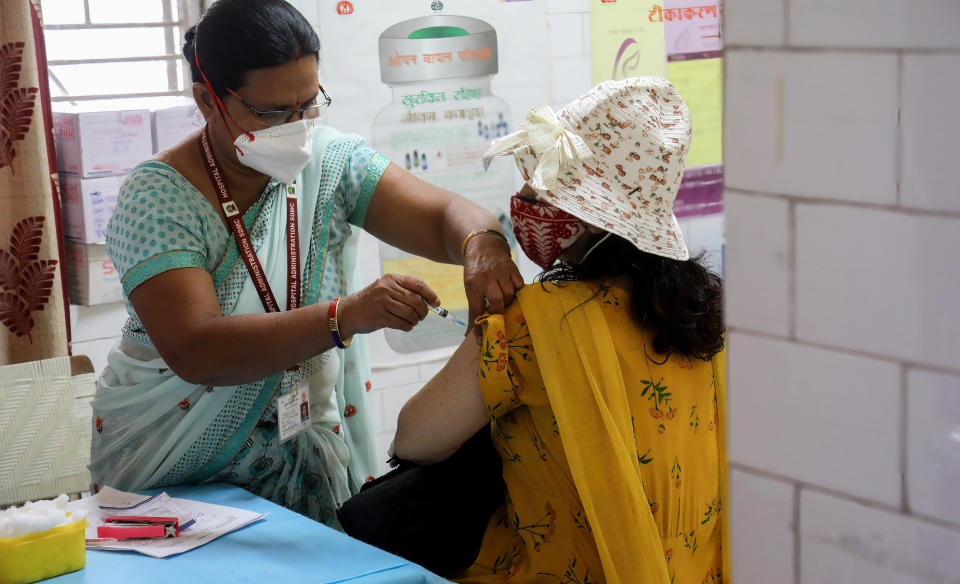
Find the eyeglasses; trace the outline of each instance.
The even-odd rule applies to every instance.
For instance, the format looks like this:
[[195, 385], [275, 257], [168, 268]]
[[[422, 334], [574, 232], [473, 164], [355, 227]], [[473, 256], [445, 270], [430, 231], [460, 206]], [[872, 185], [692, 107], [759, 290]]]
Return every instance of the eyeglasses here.
[[269, 126], [280, 125], [294, 120], [294, 116], [300, 115], [295, 120], [318, 118], [328, 106], [332, 103], [332, 99], [328, 96], [322, 86], [319, 86], [319, 93], [322, 97], [322, 101], [298, 108], [294, 110], [272, 110], [262, 111], [246, 101], [231, 89], [226, 90], [235, 98], [260, 118], [263, 122]]

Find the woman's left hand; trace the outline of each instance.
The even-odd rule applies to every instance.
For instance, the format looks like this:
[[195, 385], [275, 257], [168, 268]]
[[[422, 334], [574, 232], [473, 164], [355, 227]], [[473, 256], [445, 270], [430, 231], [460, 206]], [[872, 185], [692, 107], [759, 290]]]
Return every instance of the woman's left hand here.
[[464, 261], [464, 282], [469, 308], [469, 321], [471, 328], [475, 319], [484, 312], [501, 313], [513, 300], [515, 294], [524, 284], [522, 276], [510, 255], [510, 248], [504, 240], [494, 235], [482, 234], [472, 238], [466, 246]]

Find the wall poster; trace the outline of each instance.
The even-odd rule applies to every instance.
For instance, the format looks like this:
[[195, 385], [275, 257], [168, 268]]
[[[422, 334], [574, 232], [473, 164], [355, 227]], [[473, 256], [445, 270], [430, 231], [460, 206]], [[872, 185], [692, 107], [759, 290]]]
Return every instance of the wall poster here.
[[[431, 183], [466, 196], [495, 212], [510, 235], [508, 200], [521, 181], [513, 164], [496, 163], [485, 173], [480, 160], [492, 140], [514, 131], [516, 119], [533, 106], [549, 102], [547, 68], [548, 59], [544, 0], [516, 2], [470, 2], [466, 0], [396, 0], [389, 2], [320, 0], [319, 33], [322, 44], [321, 78], [334, 100], [325, 122], [338, 129], [370, 137], [371, 146], [410, 172]], [[445, 307], [466, 320], [467, 308], [460, 267], [435, 263], [405, 253], [365, 235], [359, 249], [365, 282], [387, 272], [404, 273], [421, 277], [438, 293]], [[409, 362], [401, 355], [429, 350], [444, 354], [463, 339], [463, 329], [431, 315], [410, 333], [388, 330], [370, 340], [374, 365]]]

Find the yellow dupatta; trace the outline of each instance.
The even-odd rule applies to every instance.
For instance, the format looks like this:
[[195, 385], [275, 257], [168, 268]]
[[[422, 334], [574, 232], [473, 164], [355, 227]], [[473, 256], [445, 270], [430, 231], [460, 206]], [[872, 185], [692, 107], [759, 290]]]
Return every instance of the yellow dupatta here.
[[[611, 332], [599, 304], [590, 300], [594, 295], [591, 287], [582, 283], [569, 283], [559, 287], [551, 287], [549, 294], [520, 292], [517, 298], [529, 328], [542, 377], [558, 427], [565, 454], [580, 498], [589, 520], [607, 583], [668, 584], [670, 580], [660, 536], [645, 494], [639, 462], [635, 454], [634, 436], [626, 390]], [[725, 423], [724, 363], [722, 357], [714, 360], [721, 431]], [[724, 518], [724, 582], [729, 582], [729, 570], [726, 521]], [[726, 497], [726, 460], [721, 447], [722, 497]]]
[[723, 575], [722, 580], [723, 584], [728, 584], [732, 582], [729, 509], [729, 493], [727, 447], [727, 433], [726, 429], [727, 417], [726, 388], [727, 375], [726, 366], [726, 349], [712, 358], [713, 371], [716, 389], [718, 416], [718, 426], [720, 445], [720, 490], [725, 512], [721, 514]]

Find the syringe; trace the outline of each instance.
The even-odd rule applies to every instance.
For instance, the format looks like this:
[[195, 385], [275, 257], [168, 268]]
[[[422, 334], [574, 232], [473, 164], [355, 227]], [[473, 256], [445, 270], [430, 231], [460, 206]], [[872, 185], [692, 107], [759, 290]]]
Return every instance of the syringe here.
[[440, 306], [434, 307], [427, 304], [427, 308], [442, 318], [463, 327], [468, 327], [467, 323], [462, 320], [446, 309]]

